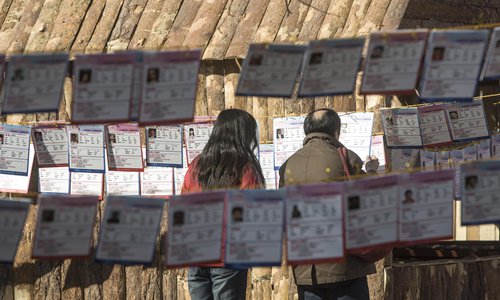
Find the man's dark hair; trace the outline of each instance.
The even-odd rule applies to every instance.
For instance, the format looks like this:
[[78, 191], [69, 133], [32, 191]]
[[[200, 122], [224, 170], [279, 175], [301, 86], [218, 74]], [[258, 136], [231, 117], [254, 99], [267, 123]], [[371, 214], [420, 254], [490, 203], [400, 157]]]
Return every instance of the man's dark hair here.
[[341, 125], [341, 121], [339, 116], [334, 110], [326, 108], [322, 108], [309, 113], [304, 122], [304, 131], [306, 135], [313, 133], [323, 133], [331, 135], [340, 130]]

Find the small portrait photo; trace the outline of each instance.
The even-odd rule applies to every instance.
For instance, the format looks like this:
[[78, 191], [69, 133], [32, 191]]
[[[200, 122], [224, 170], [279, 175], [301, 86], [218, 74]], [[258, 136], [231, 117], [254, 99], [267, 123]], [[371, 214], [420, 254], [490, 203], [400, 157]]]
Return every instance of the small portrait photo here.
[[120, 222], [120, 211], [112, 211], [110, 214], [110, 215], [107, 220], [107, 223], [110, 224], [119, 224]]
[[78, 144], [79, 142], [78, 134], [74, 133], [71, 133], [70, 136], [70, 140], [71, 144]]
[[185, 219], [185, 215], [183, 211], [177, 211], [173, 213], [173, 226], [179, 226], [184, 225], [185, 222], [184, 217]]
[[348, 209], [349, 211], [354, 210], [359, 210], [360, 208], [360, 197], [358, 196], [351, 196], [347, 198]]
[[194, 128], [189, 128], [188, 133], [188, 137], [191, 138], [195, 138], [195, 135]]
[[19, 68], [14, 70], [13, 75], [11, 79], [11, 81], [20, 81], [25, 79], [24, 77], [24, 73], [23, 69]]
[[408, 204], [415, 203], [415, 199], [413, 198], [413, 194], [412, 190], [406, 190], [404, 194], [404, 201], [403, 199], [402, 204]]
[[435, 47], [433, 48], [432, 57], [432, 61], [442, 61], [444, 59], [445, 51], [445, 47]]
[[385, 118], [386, 124], [387, 124], [391, 126], [394, 126], [394, 121], [392, 116], [388, 117]]
[[297, 205], [294, 205], [292, 209], [292, 213], [291, 218], [293, 219], [297, 218], [301, 218], [301, 211], [299, 210]]
[[478, 183], [478, 176], [474, 175], [470, 175], [472, 176], [466, 176], [465, 179], [465, 189], [467, 190], [471, 190], [476, 188]]
[[372, 59], [378, 59], [383, 57], [384, 50], [384, 46], [378, 45], [380, 46], [375, 46], [372, 50], [370, 57]]
[[319, 52], [316, 52], [311, 54], [309, 64], [311, 65], [320, 64], [322, 61], [323, 53]]
[[114, 144], [112, 143], [116, 143], [116, 135], [114, 134], [109, 134], [108, 137], [109, 143]]
[[34, 135], [35, 142], [40, 143], [38, 142], [43, 142], [43, 137], [42, 132], [36, 131], [35, 130]]
[[89, 83], [91, 82], [92, 72], [90, 69], [83, 69], [79, 71], [79, 75], [78, 80], [80, 84], [84, 84]]
[[4, 134], [0, 134], [0, 144], [4, 144]]
[[149, 68], [147, 71], [147, 76], [146, 80], [148, 84], [151, 83], [155, 83], [159, 81], [159, 69], [157, 68]]
[[149, 128], [148, 131], [148, 138], [156, 138], [157, 134], [156, 136], [156, 128]]
[[459, 116], [458, 111], [450, 111], [449, 114], [449, 116], [451, 120], [455, 120], [459, 119]]
[[495, 47], [496, 48], [500, 48], [500, 40], [499, 38], [496, 42]]
[[241, 207], [233, 207], [232, 212], [232, 221], [235, 222], [242, 222], [243, 220], [243, 208]]
[[259, 54], [252, 54], [252, 56], [250, 58], [249, 65], [254, 66], [258, 66], [262, 64], [263, 59], [263, 55]]
[[50, 223], [54, 221], [55, 217], [55, 211], [51, 209], [47, 209], [42, 211], [41, 222], [44, 223]]
[[280, 128], [279, 128], [277, 129], [276, 130], [276, 139], [283, 139], [284, 137], [284, 129]]

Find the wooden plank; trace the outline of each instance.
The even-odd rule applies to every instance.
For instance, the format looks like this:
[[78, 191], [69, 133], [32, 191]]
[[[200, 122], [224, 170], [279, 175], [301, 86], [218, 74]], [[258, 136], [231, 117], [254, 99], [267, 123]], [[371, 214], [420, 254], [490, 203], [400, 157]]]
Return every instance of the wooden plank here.
[[313, 0], [311, 3], [311, 7], [308, 11], [305, 19], [300, 31], [298, 38], [298, 42], [308, 42], [311, 40], [315, 40], [328, 11], [328, 9], [331, 3], [329, 1], [317, 0]]
[[269, 112], [268, 111], [268, 99], [259, 97], [249, 97], [248, 101], [253, 101], [253, 115], [257, 122], [259, 127], [259, 132], [260, 142], [263, 143], [267, 142], [270, 139], [268, 139], [270, 131], [272, 131], [272, 127], [269, 127], [268, 116]]
[[33, 239], [32, 240], [35, 227], [35, 218], [37, 207], [31, 204], [28, 214], [21, 239], [18, 248], [16, 258], [13, 265], [13, 269], [14, 297], [16, 299], [33, 299], [34, 292], [35, 272], [35, 266], [34, 262], [31, 258], [31, 250]]
[[125, 271], [125, 291], [127, 299], [142, 299], [147, 295], [142, 294], [141, 285], [142, 287], [141, 274], [143, 266], [141, 265], [135, 265], [133, 266], [128, 266], [124, 267]]
[[10, 44], [5, 45], [8, 46], [7, 54], [20, 54], [24, 52], [24, 49], [32, 31], [43, 5], [44, 0], [32, 0], [26, 8], [23, 13], [23, 14], [14, 28], [12, 34], [13, 39]]
[[327, 39], [340, 36], [344, 27], [346, 23], [353, 0], [338, 0], [336, 1], [331, 1], [330, 6], [318, 32], [317, 39]]
[[371, 0], [354, 0], [349, 12], [345, 27], [342, 32], [342, 37], [352, 37], [356, 36], [358, 31], [362, 24], [362, 20], [363, 20], [370, 5]]
[[34, 299], [61, 299], [61, 261], [36, 261], [35, 266], [35, 270], [34, 295]]
[[209, 42], [214, 33], [214, 32], [226, 5], [227, 0], [205, 0], [200, 7], [194, 21], [190, 27], [187, 35], [183, 43], [183, 47], [188, 49], [197, 48], [204, 49]]
[[147, 4], [147, 0], [125, 0], [122, 7], [116, 23], [114, 27], [106, 47], [106, 51], [109, 52], [126, 50], [132, 37], [143, 12]]
[[93, 0], [88, 10], [88, 12], [82, 22], [80, 30], [79, 30], [72, 47], [71, 51], [77, 53], [84, 53], [87, 46], [92, 37], [94, 31], [102, 15], [106, 2], [106, 0]]
[[[144, 47], [147, 39], [150, 35], [153, 24], [157, 19], [163, 7], [168, 5], [173, 2], [180, 2], [177, 0], [168, 1], [156, 0], [148, 0], [146, 5], [131, 39], [128, 47], [131, 49], [140, 49]], [[167, 22], [167, 20], [164, 21]]]
[[224, 60], [224, 88], [225, 108], [231, 108], [244, 109], [246, 106], [246, 101], [247, 101], [246, 97], [238, 96], [235, 95], [238, 82], [239, 74], [240, 70], [237, 62], [233, 59], [234, 60]]
[[202, 62], [200, 67], [200, 71], [198, 75], [198, 85], [195, 103], [195, 116], [207, 116], [208, 114], [208, 107], [206, 89], [206, 84], [207, 66], [206, 62]]
[[300, 32], [304, 21], [309, 10], [309, 6], [312, 0], [305, 0], [303, 1], [293, 1], [289, 2], [288, 10], [291, 11], [286, 13], [282, 21], [279, 29], [276, 36], [275, 41], [278, 42], [293, 42], [297, 41]]
[[13, 0], [0, 0], [0, 27], [2, 26], [4, 22], [9, 11], [10, 7], [12, 4]]
[[[368, 35], [370, 32], [379, 31], [382, 29], [383, 23], [384, 18], [387, 12], [389, 6], [392, 0], [376, 0], [371, 3], [369, 8], [362, 22], [363, 23], [357, 33], [358, 36], [364, 35]], [[384, 30], [393, 29], [397, 29], [395, 28], [384, 28]]]
[[46, 51], [69, 51], [76, 37], [81, 25], [81, 23], [87, 12], [87, 10], [91, 2], [90, 0], [66, 0], [61, 2], [61, 6], [58, 15], [53, 24], [58, 24], [52, 31], [46, 47]]
[[202, 4], [203, 0], [187, 0], [183, 1], [175, 19], [166, 41], [163, 45], [163, 49], [173, 48], [171, 49], [176, 49], [182, 46], [192, 24], [195, 20], [195, 18]]
[[237, 28], [237, 26], [250, 0], [232, 0], [227, 4], [214, 32], [204, 52], [203, 57], [204, 60], [222, 60], [228, 48]]
[[239, 22], [228, 49], [225, 55], [225, 59], [238, 58], [245, 58], [248, 46], [252, 40], [265, 13], [270, 0], [253, 0], [248, 3], [245, 11], [244, 16]]
[[44, 51], [50, 35], [53, 29], [55, 24], [54, 22], [56, 18], [60, 8], [62, 0], [46, 0], [43, 4], [43, 6], [34, 25], [26, 44], [25, 51], [30, 52], [39, 52]]
[[62, 262], [60, 270], [61, 276], [61, 299], [84, 299], [83, 283], [84, 285], [82, 274], [90, 271], [82, 268], [84, 264], [82, 260], [78, 259], [67, 259]]
[[6, 52], [10, 43], [16, 37], [12, 34], [16, 31], [16, 27], [24, 12], [28, 6], [28, 0], [21, 0], [19, 1], [14, 1], [10, 7], [7, 14], [5, 19], [0, 29], [0, 52]]
[[12, 265], [2, 265], [4, 264], [0, 265], [0, 299], [5, 300], [3, 299], [7, 300], [14, 299], [14, 294], [12, 272]]
[[280, 27], [282, 21], [285, 15], [286, 7], [286, 2], [281, 0], [271, 0], [268, 5], [265, 13], [258, 27], [252, 42], [259, 43], [269, 43], [274, 42], [277, 33]]
[[387, 12], [382, 22], [382, 29], [386, 30], [390, 30], [399, 28], [405, 14], [407, 6], [410, 1], [408, 0], [392, 0], [389, 5]]
[[284, 117], [285, 115], [285, 102], [290, 100], [288, 100], [281, 98], [268, 98], [268, 119], [267, 117], [268, 126], [269, 130], [266, 142], [272, 142], [273, 140], [273, 119], [275, 118]]
[[[156, 21], [152, 24], [149, 36], [145, 39], [145, 47], [148, 49], [155, 49], [161, 47], [164, 43], [173, 24], [178, 11], [180, 6], [182, 2], [181, 0], [174, 0], [170, 1], [166, 1]], [[136, 47], [136, 45], [131, 43], [130, 46]]]
[[219, 61], [208, 61], [204, 62], [207, 66], [206, 73], [206, 86], [205, 84], [206, 91], [208, 111], [208, 115], [216, 117], [225, 107], [224, 90], [224, 66], [223, 62]]
[[104, 10], [100, 19], [85, 50], [86, 52], [91, 53], [95, 52], [100, 54], [105, 48], [111, 33], [116, 22], [122, 6], [125, 0], [107, 0], [105, 5]]

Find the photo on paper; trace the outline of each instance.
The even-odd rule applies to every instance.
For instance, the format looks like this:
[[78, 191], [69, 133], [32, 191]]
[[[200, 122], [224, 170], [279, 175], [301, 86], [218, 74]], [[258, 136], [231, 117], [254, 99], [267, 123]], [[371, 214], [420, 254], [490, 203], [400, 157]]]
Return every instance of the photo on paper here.
[[283, 139], [284, 137], [284, 129], [280, 128], [276, 129], [276, 138], [279, 139]]
[[44, 142], [43, 141], [43, 137], [42, 133], [37, 131], [38, 132], [34, 132], [34, 138], [36, 143]]
[[149, 68], [147, 72], [147, 83], [154, 83], [159, 82], [159, 69], [157, 68]]
[[432, 54], [432, 61], [442, 61], [444, 58], [445, 51], [445, 47], [434, 47]]
[[188, 133], [188, 137], [191, 138], [195, 138], [195, 135], [194, 128], [189, 128]]
[[373, 59], [378, 59], [383, 57], [384, 49], [385, 51], [384, 46], [379, 45], [379, 46], [374, 47], [371, 53], [370, 58]]
[[4, 144], [4, 134], [0, 134], [0, 144]]
[[394, 120], [392, 116], [387, 117], [385, 118], [386, 124], [391, 125], [389, 126], [394, 126]]
[[291, 217], [292, 219], [301, 218], [301, 211], [299, 210], [297, 205], [294, 205], [292, 209], [292, 215]]
[[466, 176], [465, 179], [465, 189], [468, 190], [472, 190], [476, 188], [478, 183], [478, 176], [474, 175], [470, 175], [472, 176]]
[[21, 81], [25, 79], [24, 77], [24, 73], [23, 69], [19, 68], [19, 69], [14, 70], [13, 75], [11, 79], [11, 81]]
[[410, 204], [415, 203], [415, 199], [413, 197], [413, 191], [411, 190], [406, 190], [404, 194], [404, 201], [403, 199], [402, 204]]
[[90, 69], [81, 69], [79, 73], [79, 83], [82, 84], [90, 83], [91, 82], [92, 72]]
[[243, 208], [241, 207], [234, 207], [232, 210], [232, 218], [233, 222], [242, 222], [243, 220]]
[[112, 143], [116, 143], [116, 135], [114, 134], [109, 134], [108, 139], [109, 139], [109, 143], [114, 144]]
[[263, 55], [259, 54], [252, 54], [252, 56], [250, 58], [249, 65], [254, 66], [260, 66], [262, 63], [263, 59]]
[[41, 222], [44, 223], [50, 223], [54, 221], [55, 217], [55, 211], [51, 209], [49, 210], [43, 210], [42, 213]]
[[70, 140], [71, 144], [78, 144], [79, 142], [78, 134], [74, 133], [71, 133], [70, 136]]
[[112, 211], [109, 218], [107, 219], [107, 223], [110, 224], [119, 224], [120, 222], [120, 215], [121, 215], [120, 211]]
[[350, 211], [355, 210], [359, 210], [360, 208], [360, 197], [358, 196], [351, 196], [347, 198], [348, 204], [348, 210]]
[[316, 52], [311, 54], [309, 63], [310, 65], [321, 64], [323, 55], [324, 54], [320, 52]]
[[459, 116], [458, 111], [450, 111], [449, 114], [451, 120], [455, 120], [459, 119]]
[[156, 128], [149, 128], [148, 131], [148, 138], [156, 138], [157, 136], [157, 132]]
[[177, 211], [173, 213], [173, 226], [180, 226], [184, 225], [185, 221], [185, 215], [183, 211]]

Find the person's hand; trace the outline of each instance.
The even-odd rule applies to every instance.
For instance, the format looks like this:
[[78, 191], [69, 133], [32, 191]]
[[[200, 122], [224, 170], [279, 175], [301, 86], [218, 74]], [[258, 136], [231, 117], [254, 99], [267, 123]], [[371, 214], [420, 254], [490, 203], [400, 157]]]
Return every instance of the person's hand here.
[[368, 157], [367, 158], [365, 161], [365, 170], [368, 172], [374, 172], [376, 173], [378, 169], [380, 164], [378, 158], [375, 156], [372, 155]]

